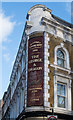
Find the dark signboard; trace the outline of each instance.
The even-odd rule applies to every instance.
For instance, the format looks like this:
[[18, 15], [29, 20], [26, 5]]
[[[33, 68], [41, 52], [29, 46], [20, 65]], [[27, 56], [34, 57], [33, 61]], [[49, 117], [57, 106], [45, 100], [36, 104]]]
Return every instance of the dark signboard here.
[[44, 48], [43, 44], [44, 46], [43, 41], [44, 43], [43, 38], [42, 36], [38, 37], [37, 37], [29, 39], [28, 44], [28, 72], [27, 87], [27, 106], [42, 106], [43, 104], [43, 82], [44, 80], [43, 75], [43, 71], [44, 61], [43, 63], [44, 59]]

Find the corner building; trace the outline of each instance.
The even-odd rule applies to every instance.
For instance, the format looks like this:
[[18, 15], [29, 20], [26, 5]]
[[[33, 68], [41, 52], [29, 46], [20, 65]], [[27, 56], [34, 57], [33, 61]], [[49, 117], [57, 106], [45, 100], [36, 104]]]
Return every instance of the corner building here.
[[16, 58], [10, 79], [10, 95], [11, 95], [10, 99], [6, 99], [6, 101], [9, 100], [8, 105], [9, 112], [7, 112], [7, 107], [5, 103], [4, 102], [3, 109], [5, 111], [3, 115], [3, 118], [5, 118], [7, 113], [10, 117], [8, 118], [14, 118], [18, 120], [48, 120], [48, 115], [52, 115], [54, 110], [54, 115], [57, 115], [57, 119], [60, 120], [72, 120], [73, 118], [73, 25], [57, 17], [51, 13], [52, 11], [45, 6], [43, 5], [36, 5], [31, 8], [30, 9], [27, 14], [27, 19], [22, 37], [22, 38]]

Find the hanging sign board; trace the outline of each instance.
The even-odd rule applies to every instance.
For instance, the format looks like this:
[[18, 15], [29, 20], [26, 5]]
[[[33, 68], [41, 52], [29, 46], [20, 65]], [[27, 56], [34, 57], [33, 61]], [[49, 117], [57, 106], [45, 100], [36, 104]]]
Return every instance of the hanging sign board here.
[[43, 36], [38, 37], [30, 38], [28, 41], [28, 72], [27, 87], [27, 104], [28, 108], [30, 106], [43, 106], [43, 85], [44, 81], [43, 72], [44, 68], [43, 70], [44, 64], [44, 48], [43, 44], [44, 46]]

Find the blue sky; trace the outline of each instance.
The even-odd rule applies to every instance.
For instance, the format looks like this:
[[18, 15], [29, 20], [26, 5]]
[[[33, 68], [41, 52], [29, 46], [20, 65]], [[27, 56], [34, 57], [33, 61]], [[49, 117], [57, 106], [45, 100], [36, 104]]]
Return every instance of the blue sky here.
[[[28, 11], [33, 5], [38, 4], [42, 4], [46, 6], [47, 7], [52, 10], [52, 14], [53, 14], [69, 22], [71, 22], [71, 3], [63, 2], [59, 3], [61, 2], [42, 2], [42, 3], [33, 2], [29, 3], [31, 2], [26, 3], [28, 2], [11, 2], [13, 3], [9, 2], [3, 2], [2, 5], [2, 9], [0, 9], [0, 27], [1, 25], [0, 33], [0, 37], [1, 37], [3, 38], [0, 41], [0, 45], [2, 48], [2, 59], [0, 59], [0, 66], [3, 66], [1, 67], [0, 68], [0, 74], [2, 71], [2, 78], [0, 77], [1, 84], [0, 85], [0, 98], [2, 98], [3, 94], [6, 90], [8, 86], [10, 80], [10, 76], [11, 74], [12, 68], [15, 58], [15, 57], [17, 53], [18, 47], [20, 43], [21, 39], [25, 24], [26, 20], [26, 16]], [[1, 54], [1, 49], [0, 52]], [[2, 43], [2, 47], [1, 45]], [[2, 33], [2, 36], [1, 35]]]

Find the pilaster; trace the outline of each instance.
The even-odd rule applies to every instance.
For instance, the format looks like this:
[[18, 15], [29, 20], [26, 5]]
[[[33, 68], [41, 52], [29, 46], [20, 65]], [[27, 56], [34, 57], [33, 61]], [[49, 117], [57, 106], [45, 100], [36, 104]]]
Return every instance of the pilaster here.
[[50, 93], [48, 93], [48, 91], [50, 88], [49, 83], [48, 85], [49, 77], [49, 73], [50, 71], [48, 67], [49, 63], [49, 59], [48, 61], [49, 54], [48, 49], [50, 48], [48, 44], [48, 43], [50, 40], [49, 36], [48, 38], [48, 33], [44, 32], [44, 106], [46, 107], [50, 107], [50, 101], [47, 100], [50, 98]]

